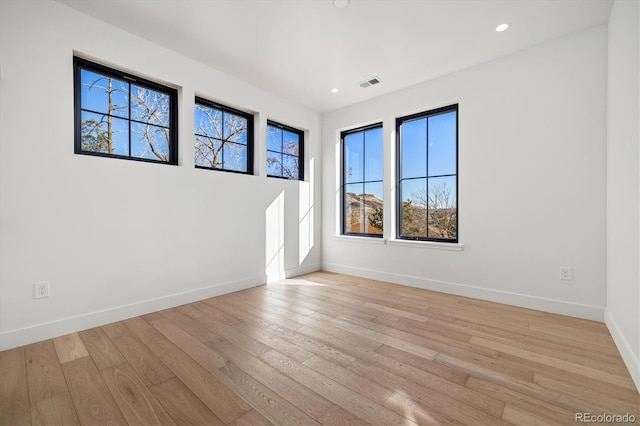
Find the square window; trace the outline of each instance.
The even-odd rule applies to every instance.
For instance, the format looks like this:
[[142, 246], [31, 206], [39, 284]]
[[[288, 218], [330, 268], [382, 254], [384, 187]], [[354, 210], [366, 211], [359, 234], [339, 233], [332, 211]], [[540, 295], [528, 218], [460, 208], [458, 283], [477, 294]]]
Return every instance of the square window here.
[[267, 124], [267, 175], [271, 177], [275, 177], [293, 180], [304, 180], [304, 172], [303, 168], [304, 154], [304, 132], [275, 122], [269, 121]]
[[195, 166], [199, 168], [206, 168], [248, 174], [253, 174], [253, 115], [240, 111], [197, 97], [195, 101], [194, 117], [195, 139]]
[[75, 124], [75, 153], [170, 164], [177, 165], [177, 90], [116, 70], [78, 58], [74, 56]]

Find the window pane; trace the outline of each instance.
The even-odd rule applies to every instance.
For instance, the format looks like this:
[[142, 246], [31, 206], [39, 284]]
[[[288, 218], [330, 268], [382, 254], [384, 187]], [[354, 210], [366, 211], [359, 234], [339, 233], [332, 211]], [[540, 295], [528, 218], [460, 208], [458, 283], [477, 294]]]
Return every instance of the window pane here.
[[245, 172], [247, 171], [247, 146], [239, 144], [227, 142], [223, 146], [223, 157], [224, 163], [222, 168], [226, 170], [240, 171]]
[[169, 95], [135, 85], [131, 85], [131, 119], [164, 127], [169, 127]]
[[456, 181], [456, 177], [442, 177], [440, 178], [430, 178], [428, 181], [428, 236], [434, 238], [440, 238], [455, 239], [457, 236], [457, 204]]
[[128, 108], [129, 104], [128, 99], [129, 85], [125, 82], [86, 70], [81, 70], [81, 107], [82, 109], [100, 112], [124, 118], [128, 118]]
[[363, 184], [349, 184], [345, 186], [345, 196], [344, 203], [345, 213], [344, 211], [345, 229], [345, 233], [364, 233], [364, 223], [363, 219], [364, 213], [363, 192]]
[[423, 177], [427, 176], [426, 152], [427, 146], [426, 137], [427, 133], [426, 128], [427, 122], [426, 118], [404, 122], [401, 126], [401, 159], [402, 163], [401, 168], [402, 169], [401, 178], [418, 177]]
[[135, 122], [131, 122], [131, 156], [139, 158], [144, 158], [165, 161], [169, 161], [169, 129]]
[[195, 164], [198, 166], [214, 168], [219, 168], [222, 164], [221, 142], [217, 140], [200, 136], [196, 136], [195, 149]]
[[383, 179], [383, 135], [382, 128], [375, 128], [365, 132], [364, 137], [364, 166], [365, 172], [364, 181], [377, 181]]
[[345, 182], [362, 182], [364, 177], [363, 168], [363, 143], [364, 139], [362, 131], [358, 133], [350, 134], [345, 136], [344, 141], [345, 168], [344, 170]]
[[402, 224], [401, 235], [405, 236], [422, 237], [427, 237], [427, 179], [410, 179], [401, 182], [402, 210], [402, 215], [401, 220]]
[[282, 177], [282, 154], [278, 154], [267, 151], [267, 175], [273, 176]]
[[374, 234], [383, 234], [383, 182], [376, 182], [374, 183], [366, 183], [364, 186], [364, 194], [363, 199], [365, 211], [365, 216], [364, 225], [365, 233]]
[[284, 137], [283, 142], [283, 146], [282, 148], [284, 153], [293, 155], [298, 156], [299, 154], [299, 137], [297, 134], [287, 131], [283, 132]]
[[[225, 112], [223, 118], [223, 140], [233, 142], [245, 144], [247, 143], [247, 119], [234, 114]], [[246, 165], [244, 169], [246, 171]]]
[[450, 174], [456, 174], [456, 112], [451, 112], [434, 116], [428, 118], [428, 147], [429, 151], [428, 166], [428, 172], [429, 176], [434, 176]]
[[83, 111], [81, 125], [81, 150], [91, 152], [98, 152], [119, 155], [129, 155], [128, 132], [128, 120], [118, 118], [100, 114], [96, 114]]
[[299, 161], [298, 157], [284, 154], [283, 157], [283, 168], [282, 166], [283, 175], [281, 176], [291, 179], [299, 179]]
[[194, 113], [195, 133], [200, 135], [209, 136], [216, 139], [222, 139], [222, 111], [200, 104], [196, 104]]
[[272, 126], [267, 126], [267, 150], [272, 151], [278, 152], [282, 152], [282, 129]]

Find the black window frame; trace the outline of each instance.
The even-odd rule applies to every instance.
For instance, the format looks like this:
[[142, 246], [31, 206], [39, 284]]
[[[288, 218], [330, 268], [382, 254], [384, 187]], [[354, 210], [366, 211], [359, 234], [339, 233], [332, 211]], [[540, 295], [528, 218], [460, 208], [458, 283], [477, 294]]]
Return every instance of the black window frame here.
[[[283, 130], [283, 139], [284, 137], [284, 131], [286, 131], [297, 134], [299, 138], [299, 150], [297, 158], [298, 158], [298, 177], [294, 179], [288, 177], [268, 174], [268, 167], [267, 170], [267, 176], [270, 177], [288, 180], [293, 180], [304, 181], [304, 131], [270, 120], [267, 120], [267, 136], [269, 126]], [[280, 154], [283, 159], [285, 155], [292, 157], [297, 157], [294, 155], [285, 153], [283, 148], [279, 151], [268, 150], [268, 143], [267, 146], [266, 153], [270, 152]], [[283, 164], [282, 160], [280, 164]]]
[[[247, 170], [245, 171], [228, 169], [216, 167], [211, 167], [195, 164], [195, 151], [194, 154], [194, 162], [195, 168], [208, 170], [212, 170], [239, 174], [250, 175], [254, 175], [254, 125], [255, 115], [244, 111], [233, 108], [223, 104], [218, 103], [202, 97], [196, 96], [195, 98], [194, 111], [197, 104], [200, 104], [210, 108], [219, 109], [223, 114], [227, 113], [239, 116], [247, 120], [247, 145]], [[197, 136], [207, 137], [208, 136], [197, 134], [194, 125], [194, 135]]]
[[[161, 164], [178, 165], [178, 93], [177, 89], [116, 69], [75, 56], [73, 60], [74, 77], [74, 153], [78, 154]], [[113, 154], [103, 152], [82, 150], [82, 111], [105, 115], [105, 113], [82, 108], [82, 87], [81, 74], [82, 70], [93, 72], [109, 78], [117, 79], [141, 87], [165, 94], [169, 96], [169, 160], [165, 161], [158, 159], [136, 157], [131, 155], [131, 133], [129, 130], [129, 155]], [[132, 123], [149, 124], [132, 119], [129, 113], [127, 118], [119, 117], [115, 118], [126, 120], [130, 129]], [[131, 109], [131, 101], [129, 95], [128, 108]]]
[[[346, 187], [347, 183], [345, 177], [345, 163], [346, 159], [345, 146], [345, 137], [351, 134], [363, 132], [374, 129], [379, 129], [383, 130], [383, 123], [380, 122], [352, 129], [342, 131], [340, 135], [340, 150], [341, 154], [340, 173], [340, 187], [341, 201], [340, 205], [341, 211], [341, 235], [348, 236], [379, 238], [382, 239], [384, 236], [384, 228], [382, 234], [347, 232], [347, 225], [345, 205]], [[372, 181], [352, 182], [348, 184], [359, 183], [365, 184], [367, 183], [382, 182], [384, 189], [384, 175], [382, 181]], [[364, 164], [365, 150], [363, 145], [363, 162]], [[363, 180], [365, 174], [363, 165]], [[384, 196], [383, 198], [383, 206], [384, 204]]]
[[[396, 207], [396, 238], [403, 240], [425, 241], [457, 244], [459, 241], [459, 104], [454, 104], [406, 116], [396, 118]], [[402, 188], [402, 181], [412, 179], [427, 179], [427, 183], [430, 178], [456, 176], [456, 234], [455, 238], [443, 238], [402, 235], [402, 209], [403, 205]], [[402, 178], [402, 155], [401, 126], [405, 122], [423, 118], [427, 118], [427, 136], [428, 134], [428, 118], [434, 116], [445, 114], [452, 112], [456, 112], [456, 123], [455, 127], [456, 135], [455, 148], [456, 146], [456, 157], [455, 161], [456, 169], [456, 174], [450, 174], [429, 176], [428, 149], [426, 151], [426, 176], [420, 177]]]

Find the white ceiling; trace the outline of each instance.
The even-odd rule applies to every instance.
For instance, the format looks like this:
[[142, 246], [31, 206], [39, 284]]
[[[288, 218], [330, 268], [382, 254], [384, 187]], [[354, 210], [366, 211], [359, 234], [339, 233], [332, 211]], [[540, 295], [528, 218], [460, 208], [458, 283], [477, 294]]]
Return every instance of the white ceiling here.
[[[612, 6], [612, 0], [353, 0], [346, 9], [337, 9], [332, 0], [164, 0], [155, 1], [109, 0], [57, 0], [62, 3], [201, 62], [296, 103], [321, 112], [333, 110], [502, 56], [538, 43], [606, 22]], [[357, 83], [375, 76], [384, 83], [364, 89]], [[512, 26], [503, 33], [495, 33], [495, 26], [506, 20]], [[339, 94], [330, 93], [333, 87], [340, 88]]]

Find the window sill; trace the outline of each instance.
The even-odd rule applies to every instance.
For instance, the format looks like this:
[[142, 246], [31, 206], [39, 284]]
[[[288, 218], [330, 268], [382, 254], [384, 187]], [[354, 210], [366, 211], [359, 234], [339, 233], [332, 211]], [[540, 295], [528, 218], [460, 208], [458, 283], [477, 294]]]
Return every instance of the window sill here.
[[431, 249], [451, 251], [461, 251], [465, 248], [461, 243], [447, 243], [427, 241], [410, 240], [392, 239], [386, 240], [386, 244], [391, 245], [411, 247], [417, 247]]
[[375, 244], [382, 245], [386, 244], [386, 239], [374, 237], [358, 236], [338, 235], [334, 235], [334, 239], [337, 241], [348, 242], [352, 242], [370, 244]]
[[450, 251], [462, 251], [465, 247], [459, 243], [447, 243], [427, 241], [393, 239], [389, 239], [361, 236], [339, 235], [334, 235], [334, 240], [344, 242], [348, 242], [383, 245], [390, 245], [410, 247], [414, 247], [432, 249]]

